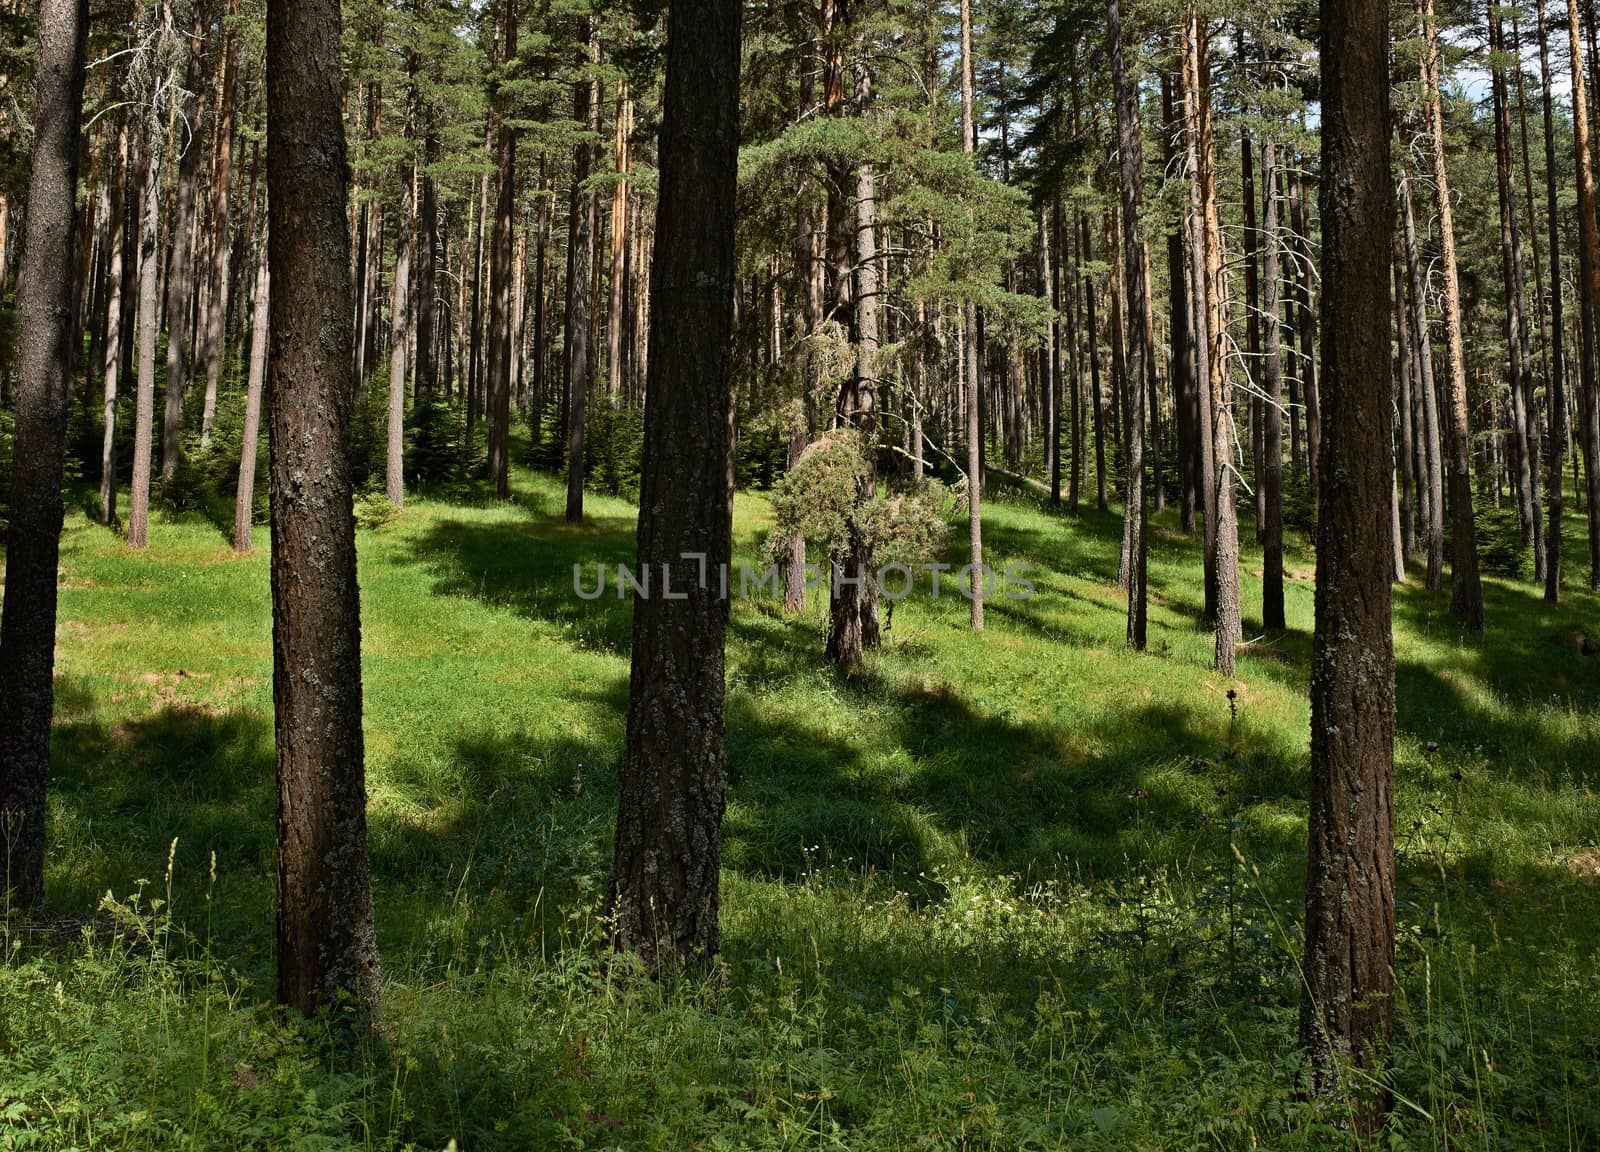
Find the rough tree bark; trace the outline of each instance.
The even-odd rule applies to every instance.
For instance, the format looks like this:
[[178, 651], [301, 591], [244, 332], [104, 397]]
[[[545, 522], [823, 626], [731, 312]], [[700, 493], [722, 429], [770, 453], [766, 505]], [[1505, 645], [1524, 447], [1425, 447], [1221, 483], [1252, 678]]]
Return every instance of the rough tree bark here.
[[337, 0], [276, 0], [267, 10], [266, 41], [270, 275], [273, 283], [295, 288], [269, 293], [270, 482], [278, 862], [277, 895], [278, 1001], [307, 1014], [323, 1011], [360, 1022], [378, 1011], [379, 971], [367, 850], [359, 611], [349, 443], [354, 390], [346, 144], [340, 110], [341, 15]]
[[[1309, 1088], [1318, 1099], [1339, 1100], [1350, 1094], [1340, 1060], [1375, 1074], [1385, 1065], [1393, 1015], [1394, 909], [1393, 805], [1394, 661], [1391, 630], [1392, 468], [1388, 282], [1393, 214], [1389, 160], [1388, 0], [1322, 0], [1323, 294], [1328, 323], [1323, 350], [1323, 427], [1312, 685], [1312, 768], [1304, 973], [1299, 1038], [1310, 1065]], [[1355, 1117], [1363, 1135], [1380, 1127], [1388, 1098], [1362, 1090]]]
[[611, 890], [615, 946], [637, 953], [658, 977], [679, 970], [704, 970], [719, 948], [720, 825], [725, 807], [724, 650], [727, 604], [718, 593], [717, 569], [731, 559], [731, 499], [723, 469], [707, 465], [729, 453], [730, 359], [735, 281], [734, 227], [739, 136], [740, 0], [676, 0], [669, 12], [658, 209], [652, 286], [644, 458], [638, 531], [638, 567], [680, 591], [635, 599], [629, 707]]
[[1230, 678], [1235, 672], [1235, 650], [1242, 638], [1235, 489], [1232, 461], [1236, 439], [1232, 415], [1232, 390], [1225, 352], [1224, 263], [1216, 188], [1215, 154], [1209, 88], [1209, 30], [1196, 5], [1190, 4], [1187, 28], [1188, 69], [1192, 88], [1194, 153], [1197, 163], [1194, 180], [1198, 201], [1203, 272], [1196, 298], [1196, 313], [1205, 315], [1205, 339], [1198, 349], [1207, 362], [1206, 379], [1210, 395], [1212, 485], [1207, 493], [1208, 523], [1215, 526], [1208, 551], [1212, 558], [1211, 583], [1214, 587], [1215, 670]]
[[[877, 439], [876, 378], [880, 333], [879, 269], [876, 238], [877, 216], [875, 169], [870, 159], [860, 159], [855, 172], [855, 209], [853, 221], [857, 347], [854, 369], [846, 392], [844, 422], [859, 431], [867, 467], [858, 489], [858, 501], [865, 505], [877, 496], [876, 453]], [[834, 571], [835, 586], [830, 599], [830, 628], [826, 648], [827, 657], [838, 666], [849, 669], [860, 667], [865, 649], [878, 647], [877, 588], [871, 541], [853, 533], [846, 558]], [[871, 76], [864, 44], [859, 45], [857, 71], [857, 110], [864, 115], [871, 102]]]
[[62, 491], [65, 434], [71, 385], [72, 279], [61, 271], [69, 266], [78, 222], [75, 203], [89, 10], [87, 0], [42, 0], [38, 10], [34, 136], [16, 304], [19, 328], [13, 469], [5, 567], [5, 597], [0, 612], [0, 851], [4, 854], [0, 897], [9, 889], [13, 907], [32, 908], [43, 900], [49, 742], [52, 719], [59, 541], [64, 514]]

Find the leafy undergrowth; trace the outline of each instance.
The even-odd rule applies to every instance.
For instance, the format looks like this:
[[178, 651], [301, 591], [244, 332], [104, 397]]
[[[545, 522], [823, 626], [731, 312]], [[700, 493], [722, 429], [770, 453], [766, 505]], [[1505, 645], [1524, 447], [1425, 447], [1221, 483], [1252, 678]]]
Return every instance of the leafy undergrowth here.
[[[711, 981], [660, 988], [606, 956], [602, 915], [625, 707], [629, 605], [615, 595], [615, 564], [632, 562], [632, 508], [593, 498], [585, 526], [564, 525], [555, 482], [522, 473], [516, 503], [467, 507], [420, 501], [360, 536], [371, 836], [384, 973], [384, 1027], [370, 1050], [336, 1061], [316, 1026], [284, 1019], [272, 1002], [270, 630], [265, 552], [242, 560], [203, 522], [158, 522], [142, 556], [79, 517], [69, 521], [64, 548], [48, 920], [9, 920], [0, 972], [0, 1148], [219, 1148], [1036, 1149], [1331, 1148], [1347, 1144], [1336, 1116], [1311, 1114], [1296, 1098], [1295, 1036], [1307, 762], [1310, 557], [1290, 558], [1289, 635], [1253, 642], [1232, 685], [1209, 672], [1196, 545], [1162, 517], [1151, 563], [1151, 654], [1125, 653], [1112, 516], [1058, 517], [1028, 503], [994, 504], [986, 514], [987, 561], [1033, 565], [1033, 599], [995, 598], [984, 636], [966, 632], [966, 601], [922, 587], [894, 610], [886, 644], [859, 678], [841, 679], [823, 664], [820, 608], [788, 618], [773, 601], [738, 603], [730, 631], [724, 960]], [[1397, 598], [1399, 998], [1391, 1148], [1578, 1149], [1600, 1146], [1600, 807], [1590, 775], [1600, 758], [1600, 657], [1584, 654], [1598, 605], [1576, 588], [1558, 611], [1521, 584], [1489, 582], [1490, 639], [1469, 641], [1414, 580]], [[760, 497], [738, 499], [739, 555], [756, 564], [771, 517]], [[1245, 550], [1246, 632], [1258, 635], [1260, 554]], [[594, 602], [573, 594], [574, 563], [590, 589], [603, 562], [611, 590]]]

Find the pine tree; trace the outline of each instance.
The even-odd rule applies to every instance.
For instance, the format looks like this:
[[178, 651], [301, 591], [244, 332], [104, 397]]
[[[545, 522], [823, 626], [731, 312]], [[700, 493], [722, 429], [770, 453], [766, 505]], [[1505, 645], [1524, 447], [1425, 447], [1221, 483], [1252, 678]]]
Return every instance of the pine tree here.
[[81, 224], [74, 204], [78, 175], [89, 7], [86, 0], [40, 0], [33, 145], [17, 303], [20, 332], [15, 441], [5, 559], [5, 596], [0, 608], [0, 816], [4, 837], [1, 894], [9, 893], [12, 906], [30, 909], [44, 900], [46, 795], [53, 710], [59, 539], [63, 521], [64, 448], [71, 383], [72, 279], [64, 274]]

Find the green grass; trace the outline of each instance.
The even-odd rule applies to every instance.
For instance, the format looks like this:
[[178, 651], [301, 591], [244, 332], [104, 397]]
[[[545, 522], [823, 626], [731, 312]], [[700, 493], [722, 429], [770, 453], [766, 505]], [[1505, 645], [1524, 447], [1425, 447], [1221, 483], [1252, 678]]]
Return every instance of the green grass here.
[[[990, 603], [988, 632], [970, 635], [962, 598], [906, 600], [862, 676], [843, 680], [822, 662], [822, 615], [787, 618], [771, 603], [738, 603], [730, 627], [723, 965], [707, 985], [663, 989], [606, 960], [601, 917], [626, 699], [629, 604], [572, 595], [573, 563], [632, 561], [632, 507], [592, 496], [584, 527], [562, 524], [557, 482], [521, 472], [514, 503], [459, 507], [425, 500], [360, 541], [371, 846], [384, 973], [382, 1048], [347, 1062], [271, 1008], [273, 813], [269, 598], [265, 549], [239, 560], [209, 524], [157, 522], [143, 555], [76, 515], [64, 535], [49, 885], [55, 933], [12, 925], [0, 974], [0, 1148], [307, 1147], [738, 1149], [1331, 1148], [1344, 1138], [1296, 1101], [1294, 1038], [1307, 783], [1310, 557], [1290, 557], [1289, 635], [1253, 643], [1242, 655], [1235, 711], [1209, 662], [1196, 546], [1163, 517], [1151, 559], [1151, 654], [1126, 653], [1113, 516], [1057, 517], [1023, 499], [986, 509], [988, 561], [1033, 564], [1037, 597]], [[1596, 599], [1576, 589], [1553, 611], [1528, 586], [1488, 582], [1489, 639], [1467, 639], [1414, 576], [1397, 599], [1399, 921], [1396, 1149], [1579, 1149], [1600, 1146], [1600, 799], [1600, 658], [1580, 654], [1578, 636], [1600, 629]], [[754, 561], [769, 515], [761, 497], [740, 495], [735, 511], [739, 555]], [[1245, 549], [1246, 635], [1259, 635], [1259, 552]]]

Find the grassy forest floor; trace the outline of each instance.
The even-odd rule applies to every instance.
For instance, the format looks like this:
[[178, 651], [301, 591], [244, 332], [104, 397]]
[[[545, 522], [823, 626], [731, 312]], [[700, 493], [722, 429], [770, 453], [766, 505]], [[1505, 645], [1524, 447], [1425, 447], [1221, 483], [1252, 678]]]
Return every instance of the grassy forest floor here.
[[[986, 508], [988, 560], [1034, 565], [1035, 599], [991, 602], [987, 634], [969, 635], [961, 597], [906, 600], [863, 676], [842, 680], [823, 663], [821, 614], [786, 619], [773, 602], [736, 604], [730, 627], [724, 965], [709, 985], [662, 989], [605, 960], [602, 915], [625, 710], [630, 605], [614, 596], [589, 604], [573, 595], [574, 562], [632, 563], [633, 508], [592, 496], [585, 526], [564, 525], [556, 481], [521, 472], [514, 503], [459, 506], [417, 499], [399, 521], [360, 533], [368, 776], [386, 1024], [380, 1046], [352, 1064], [329, 1063], [313, 1027], [287, 1023], [271, 1008], [273, 811], [269, 596], [265, 540], [244, 560], [204, 521], [157, 522], [142, 556], [76, 513], [63, 543], [48, 930], [12, 923], [0, 969], [0, 1148], [295, 1147], [742, 1149], [1329, 1148], [1343, 1141], [1295, 1102], [1295, 1029], [1308, 761], [1311, 556], [1290, 556], [1289, 633], [1245, 648], [1233, 710], [1201, 626], [1200, 550], [1163, 516], [1151, 558], [1151, 653], [1126, 653], [1114, 515], [1053, 516], [1024, 496]], [[1573, 1149], [1600, 1147], [1600, 657], [1584, 654], [1583, 633], [1600, 633], [1600, 603], [1577, 589], [1554, 611], [1527, 584], [1488, 581], [1489, 639], [1468, 641], [1415, 574], [1397, 598], [1399, 982], [1394, 1148]], [[739, 553], [754, 562], [769, 514], [762, 497], [740, 494], [735, 511]], [[1246, 544], [1246, 636], [1259, 635], [1260, 552]], [[1570, 569], [1579, 576], [1581, 526], [1571, 523]]]

